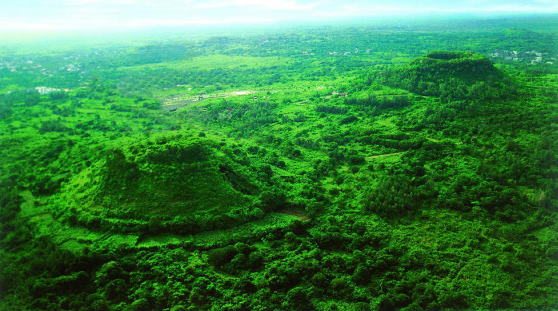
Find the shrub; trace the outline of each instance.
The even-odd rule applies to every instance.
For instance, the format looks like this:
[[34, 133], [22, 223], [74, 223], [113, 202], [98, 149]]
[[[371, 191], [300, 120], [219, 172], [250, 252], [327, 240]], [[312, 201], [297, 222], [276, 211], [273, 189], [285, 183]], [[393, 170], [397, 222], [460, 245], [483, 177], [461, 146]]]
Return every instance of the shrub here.
[[213, 249], [208, 252], [208, 263], [218, 268], [231, 261], [234, 257], [236, 253], [234, 247], [230, 245], [225, 247]]

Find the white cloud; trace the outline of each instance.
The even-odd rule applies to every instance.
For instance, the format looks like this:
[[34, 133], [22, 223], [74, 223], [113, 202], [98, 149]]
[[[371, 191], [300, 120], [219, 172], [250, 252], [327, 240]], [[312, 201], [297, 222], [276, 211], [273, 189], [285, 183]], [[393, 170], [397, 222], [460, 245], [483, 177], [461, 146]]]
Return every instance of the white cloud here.
[[517, 0], [463, 0], [459, 3], [434, 3], [441, 0], [424, 1], [424, 6], [414, 5], [407, 0], [392, 0], [376, 6], [381, 1], [369, 0], [347, 0], [343, 2], [331, 0], [202, 0], [51, 0], [44, 0], [42, 8], [23, 5], [26, 0], [18, 0], [21, 2], [14, 2], [11, 10], [0, 10], [0, 27], [6, 31], [17, 29], [83, 29], [140, 28], [156, 26], [164, 26], [260, 23], [278, 21], [346, 19], [353, 17], [405, 16], [436, 13], [476, 13], [481, 14], [516, 13], [547, 13], [558, 12], [558, 0], [533, 0], [529, 1]]
[[62, 23], [49, 21], [25, 22], [21, 22], [0, 21], [0, 28], [9, 31], [67, 31], [90, 30], [138, 29], [162, 26], [185, 26], [208, 25], [239, 24], [247, 24], [245, 23], [257, 24], [268, 23], [277, 21], [276, 19], [266, 18], [254, 18], [250, 19], [242, 18], [212, 19], [144, 19], [124, 20], [124, 21], [108, 19], [86, 19], [84, 14], [84, 18], [67, 20]]
[[[477, 6], [469, 7], [451, 8], [429, 7], [391, 6], [385, 6], [381, 5], [373, 6], [366, 6], [347, 4], [336, 8], [336, 10], [330, 10], [318, 11], [315, 15], [322, 17], [353, 17], [376, 16], [382, 16], [386, 15], [390, 16], [399, 15], [412, 15], [432, 13], [547, 13], [558, 12], [558, 2], [551, 6], [517, 5]], [[549, 2], [552, 0], [539, 0]]]
[[85, 7], [90, 6], [100, 6], [98, 5], [107, 6], [147, 6], [151, 6], [155, 5], [162, 6], [161, 2], [150, 0], [66, 0], [62, 3], [67, 6], [81, 6]]
[[280, 10], [294, 10], [292, 11], [308, 10], [312, 9], [318, 5], [318, 3], [300, 4], [295, 1], [281, 0], [270, 0], [266, 1], [252, 0], [235, 0], [231, 1], [234, 6], [249, 7], [262, 7], [267, 9]]
[[[270, 0], [266, 1], [256, 0], [238, 0], [224, 1], [219, 0], [215, 1], [190, 1], [181, 7], [185, 9], [205, 9], [228, 8], [251, 8], [273, 10], [298, 11], [309, 10], [315, 8], [319, 3], [315, 2], [313, 3], [303, 4], [296, 1], [288, 0]], [[180, 5], [180, 2], [176, 3]]]
[[34, 31], [41, 30], [46, 31], [61, 30], [65, 30], [66, 28], [58, 24], [42, 23], [25, 23], [4, 21], [0, 21], [0, 28], [6, 31]]

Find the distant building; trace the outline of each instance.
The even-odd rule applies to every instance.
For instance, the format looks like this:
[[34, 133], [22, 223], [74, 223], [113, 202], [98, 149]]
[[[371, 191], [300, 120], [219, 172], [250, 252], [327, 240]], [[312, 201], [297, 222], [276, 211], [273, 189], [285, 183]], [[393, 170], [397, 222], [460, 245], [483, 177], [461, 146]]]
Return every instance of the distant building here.
[[[36, 89], [41, 95], [45, 95], [49, 94], [53, 92], [58, 92], [62, 91], [60, 89], [45, 87], [46, 86], [42, 86], [40, 87], [35, 87], [35, 91]], [[70, 91], [67, 89], [63, 90], [66, 91]]]
[[36, 87], [35, 89], [42, 95], [43, 95], [47, 94], [48, 88], [43, 86], [41, 87]]

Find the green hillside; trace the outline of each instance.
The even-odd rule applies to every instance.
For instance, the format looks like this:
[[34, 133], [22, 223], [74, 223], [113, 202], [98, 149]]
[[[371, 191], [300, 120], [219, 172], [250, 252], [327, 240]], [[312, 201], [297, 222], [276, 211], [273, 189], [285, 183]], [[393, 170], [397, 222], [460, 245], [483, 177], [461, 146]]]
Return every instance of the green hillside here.
[[184, 137], [180, 135], [168, 136], [137, 142], [106, 151], [104, 158], [70, 179], [69, 183], [61, 191], [61, 201], [70, 202], [68, 207], [74, 214], [74, 222], [85, 224], [101, 220], [100, 226], [126, 232], [146, 230], [149, 220], [158, 222], [157, 228], [149, 227], [151, 231], [169, 231], [171, 227], [182, 227], [174, 233], [189, 233], [238, 224], [238, 219], [257, 214], [255, 202], [262, 190], [257, 186], [259, 182], [249, 175], [249, 167], [245, 167], [230, 159], [227, 148], [222, 148], [208, 139]]
[[472, 99], [478, 100], [493, 97], [509, 96], [514, 94], [511, 79], [495, 67], [492, 61], [485, 56], [471, 51], [433, 51], [421, 57], [416, 58], [405, 67], [379, 73], [370, 79], [389, 86], [403, 88], [414, 93], [427, 96], [438, 96], [449, 100]]
[[468, 51], [434, 51], [412, 61], [408, 67], [404, 71], [410, 76], [414, 76], [422, 82], [440, 83], [452, 79], [458, 80], [468, 86], [481, 82], [489, 83], [501, 81], [504, 76], [500, 71], [496, 69], [491, 61], [484, 55]]
[[196, 30], [137, 41], [49, 47], [47, 38], [29, 47], [0, 50], [0, 311], [24, 310], [103, 311], [213, 311], [518, 310], [558, 310], [558, 51], [555, 18], [511, 19], [396, 21], [383, 25], [358, 23], [264, 29]]

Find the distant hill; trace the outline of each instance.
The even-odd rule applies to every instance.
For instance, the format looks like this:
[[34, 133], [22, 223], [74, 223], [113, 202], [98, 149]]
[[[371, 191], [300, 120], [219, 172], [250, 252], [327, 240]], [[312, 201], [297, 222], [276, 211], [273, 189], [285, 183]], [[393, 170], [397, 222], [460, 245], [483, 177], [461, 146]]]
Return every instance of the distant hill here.
[[471, 99], [477, 99], [493, 97], [499, 97], [509, 92], [503, 90], [511, 85], [510, 79], [493, 65], [491, 61], [485, 56], [471, 51], [433, 51], [423, 56], [417, 58], [405, 67], [393, 70], [384, 71], [375, 75], [373, 79], [377, 82], [393, 87], [402, 88], [417, 94], [428, 96], [439, 96], [448, 100]]
[[92, 223], [102, 223], [115, 231], [139, 231], [150, 225], [152, 231], [166, 230], [174, 226], [183, 226], [178, 231], [182, 233], [189, 233], [219, 227], [224, 227], [264, 212], [253, 210], [255, 199], [260, 192], [257, 181], [251, 179], [248, 168], [231, 159], [232, 152], [208, 139], [179, 137], [161, 137], [156, 141], [144, 140], [107, 151], [105, 158], [73, 178], [62, 194], [70, 204], [71, 209], [84, 224], [90, 227]]
[[491, 82], [503, 79], [503, 74], [496, 68], [488, 58], [483, 55], [468, 51], [433, 51], [422, 57], [416, 59], [402, 72], [406, 72], [411, 76], [419, 79], [419, 81], [428, 82], [442, 83], [451, 79], [455, 79], [469, 86], [479, 82]]

